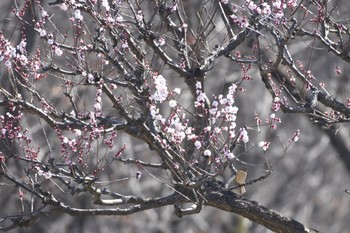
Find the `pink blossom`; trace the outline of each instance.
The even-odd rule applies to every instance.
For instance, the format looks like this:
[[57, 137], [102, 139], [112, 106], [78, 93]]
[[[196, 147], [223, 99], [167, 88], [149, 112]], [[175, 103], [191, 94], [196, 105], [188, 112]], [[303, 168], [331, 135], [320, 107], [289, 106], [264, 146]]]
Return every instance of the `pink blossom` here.
[[290, 0], [287, 2], [287, 6], [290, 7], [296, 7], [297, 5], [297, 0]]
[[246, 1], [248, 9], [252, 11], [253, 11], [257, 8], [258, 8], [256, 4], [251, 0], [248, 0]]
[[105, 7], [106, 11], [109, 11], [110, 9], [110, 8], [109, 4], [107, 0], [102, 0], [102, 6]]
[[228, 150], [225, 150], [224, 154], [227, 158], [227, 159], [231, 160], [235, 157], [233, 153]]
[[239, 140], [243, 141], [245, 143], [249, 142], [249, 138], [248, 133], [245, 128], [241, 128], [240, 131], [240, 133]]
[[265, 16], [269, 16], [271, 14], [271, 10], [270, 5], [269, 6], [266, 2], [261, 4], [262, 12], [261, 10], [261, 15]]
[[52, 173], [49, 171], [45, 171], [45, 173], [44, 171], [42, 175], [46, 178], [44, 179], [50, 179], [52, 177]]
[[260, 141], [262, 142], [259, 142], [258, 146], [260, 147], [265, 151], [269, 148], [270, 142], [264, 141]]

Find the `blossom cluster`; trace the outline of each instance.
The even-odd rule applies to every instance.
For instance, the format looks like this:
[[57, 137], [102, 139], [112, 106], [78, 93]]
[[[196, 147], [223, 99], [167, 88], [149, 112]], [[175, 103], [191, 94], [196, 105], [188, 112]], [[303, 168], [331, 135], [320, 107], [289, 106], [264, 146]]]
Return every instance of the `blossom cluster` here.
[[25, 40], [23, 40], [18, 44], [17, 48], [12, 46], [10, 42], [6, 39], [2, 33], [0, 33], [0, 62], [4, 63], [6, 67], [11, 67], [12, 65], [12, 61], [13, 59], [17, 59], [22, 66], [25, 66], [27, 64], [28, 60], [26, 56], [25, 48], [26, 44]]
[[[41, 148], [32, 145], [32, 138], [30, 137], [29, 130], [22, 127], [21, 122], [24, 115], [20, 110], [17, 110], [16, 114], [8, 112], [4, 115], [0, 115], [0, 138], [10, 140], [8, 141], [12, 143], [17, 144], [18, 148], [23, 152], [23, 156], [27, 159], [34, 161], [36, 161]], [[10, 104], [11, 112], [16, 109]], [[19, 154], [21, 158], [22, 154]]]
[[165, 78], [161, 75], [156, 75], [154, 76], [154, 80], [155, 92], [151, 95], [151, 99], [155, 101], [156, 103], [160, 103], [164, 102], [167, 98], [169, 93]]
[[[169, 94], [168, 92], [161, 97], [160, 92], [166, 88], [158, 86], [151, 98], [154, 102], [149, 108], [154, 121], [155, 127], [168, 139], [163, 143], [169, 143], [176, 146], [181, 151], [186, 151], [182, 144], [185, 140], [193, 143], [195, 149], [200, 152], [203, 156], [208, 157], [213, 155], [212, 148], [221, 148], [221, 154], [226, 158], [231, 159], [235, 156], [229, 149], [228, 142], [236, 140], [236, 123], [238, 108], [234, 101], [237, 89], [236, 84], [231, 84], [226, 95], [214, 96], [212, 101], [209, 106], [205, 104], [209, 99], [203, 90], [201, 81], [195, 84], [197, 98], [194, 101], [194, 107], [203, 110], [203, 116], [209, 120], [209, 124], [200, 132], [196, 131], [196, 128], [190, 125], [191, 118], [183, 108], [177, 104], [176, 100], [172, 99], [168, 101], [171, 112], [167, 117], [161, 114], [158, 104], [162, 102], [167, 98], [170, 98], [179, 93], [179, 90], [175, 90]], [[248, 143], [249, 139], [248, 133], [245, 128], [241, 128], [237, 137], [238, 142]], [[157, 83], [165, 84], [165, 78], [156, 76]], [[208, 143], [211, 145], [208, 148]], [[209, 143], [207, 135], [209, 136]]]
[[[278, 0], [262, 1], [258, 4], [252, 0], [246, 0], [246, 4], [241, 7], [234, 5], [233, 10], [234, 14], [230, 15], [231, 20], [237, 25], [242, 28], [245, 28], [249, 26], [249, 23], [245, 14], [243, 13], [248, 12], [249, 14], [253, 14], [262, 18], [267, 18], [275, 20], [276, 25], [280, 21], [285, 17], [285, 10], [289, 8], [289, 9], [293, 9], [297, 6], [298, 2], [297, 0]], [[227, 1], [221, 1], [226, 5]], [[238, 9], [241, 9], [240, 13], [238, 13]]]

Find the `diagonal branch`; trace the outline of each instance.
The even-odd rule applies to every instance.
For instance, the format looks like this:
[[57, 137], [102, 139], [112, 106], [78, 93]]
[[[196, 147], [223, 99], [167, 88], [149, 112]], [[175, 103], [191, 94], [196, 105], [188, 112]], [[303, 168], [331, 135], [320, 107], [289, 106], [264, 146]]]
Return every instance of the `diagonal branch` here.
[[262, 225], [275, 232], [282, 233], [304, 233], [315, 233], [318, 231], [308, 228], [301, 223], [291, 218], [284, 216], [277, 212], [273, 210], [267, 208], [254, 201], [251, 201], [237, 197], [234, 193], [227, 191], [223, 191], [221, 192], [207, 192], [204, 196], [208, 202], [203, 204], [210, 206], [212, 206], [225, 211], [235, 213], [247, 218], [252, 221]]

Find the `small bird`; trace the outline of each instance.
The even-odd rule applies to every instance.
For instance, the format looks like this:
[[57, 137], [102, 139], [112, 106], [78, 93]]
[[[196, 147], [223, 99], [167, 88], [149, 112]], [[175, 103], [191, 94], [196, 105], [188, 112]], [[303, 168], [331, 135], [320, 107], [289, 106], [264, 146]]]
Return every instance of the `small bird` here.
[[[247, 169], [245, 167], [241, 167], [237, 172], [235, 179], [236, 183], [240, 185], [246, 184], [245, 183], [247, 175]], [[235, 193], [239, 195], [244, 195], [242, 194], [246, 193], [246, 190], [244, 186], [241, 186], [234, 190]]]

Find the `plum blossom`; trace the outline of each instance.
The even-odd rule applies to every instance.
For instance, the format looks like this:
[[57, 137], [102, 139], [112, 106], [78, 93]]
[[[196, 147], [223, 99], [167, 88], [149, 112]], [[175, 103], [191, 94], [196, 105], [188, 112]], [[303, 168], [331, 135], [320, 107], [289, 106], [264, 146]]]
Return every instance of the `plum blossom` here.
[[47, 33], [45, 29], [38, 28], [40, 29], [36, 30], [39, 32], [40, 36], [41, 37], [47, 36], [46, 35]]
[[231, 160], [235, 157], [233, 153], [228, 150], [225, 150], [224, 153], [225, 157], [230, 160]]
[[54, 51], [57, 56], [62, 56], [63, 52], [59, 47], [55, 46]]
[[191, 127], [187, 127], [185, 131], [186, 134], [192, 134], [192, 132], [193, 128]]
[[281, 8], [285, 9], [286, 8], [286, 4], [281, 2], [280, 0], [277, 0], [272, 3], [272, 7], [278, 9], [283, 9]]
[[49, 38], [47, 42], [49, 45], [53, 45], [54, 44], [54, 40], [50, 38], [50, 40]]
[[52, 173], [49, 171], [44, 171], [41, 169], [38, 170], [38, 175], [46, 177], [44, 178], [46, 179], [50, 179], [52, 177]]
[[209, 109], [210, 114], [212, 115], [216, 115], [217, 111], [217, 107], [211, 107], [213, 108]]
[[232, 83], [229, 88], [228, 93], [232, 95], [236, 92], [237, 88], [236, 84]]
[[60, 6], [60, 9], [64, 11], [67, 11], [68, 7], [68, 4], [64, 3], [63, 2]]
[[288, 1], [287, 2], [287, 6], [290, 7], [296, 7], [297, 5], [297, 0], [290, 0]]
[[258, 145], [260, 147], [265, 151], [269, 148], [270, 142], [264, 141], [260, 141]]
[[143, 16], [142, 11], [139, 11], [137, 15], [136, 14], [136, 19], [138, 22], [142, 22], [143, 20]]
[[197, 140], [194, 144], [197, 149], [200, 149], [202, 145], [200, 141]]
[[22, 66], [23, 66], [27, 65], [28, 61], [28, 59], [25, 55], [21, 54], [23, 55], [17, 55], [17, 57]]
[[284, 12], [283, 11], [286, 7], [287, 5], [280, 0], [277, 0], [273, 2], [272, 5], [273, 12], [276, 19], [280, 19], [284, 16]]
[[17, 50], [18, 50], [22, 53], [26, 53], [26, 47], [27, 43], [26, 43], [25, 39], [22, 39], [20, 43], [16, 46]]
[[102, 0], [102, 6], [105, 7], [106, 11], [109, 11], [110, 9], [110, 8], [109, 4], [107, 0]]
[[160, 114], [157, 114], [155, 120], [155, 124], [159, 127], [163, 127], [164, 132], [165, 132], [168, 137], [169, 140], [177, 144], [180, 144], [186, 136], [185, 131], [186, 126], [177, 115], [174, 115], [168, 119], [167, 120], [163, 118]]
[[159, 113], [159, 109], [154, 105], [151, 105], [149, 108], [151, 115], [154, 119], [155, 119], [158, 113]]
[[251, 0], [248, 0], [246, 1], [248, 9], [252, 11], [253, 11], [259, 7]]
[[169, 106], [172, 108], [176, 107], [177, 103], [177, 101], [175, 100], [170, 100], [169, 102]]
[[165, 78], [161, 75], [159, 75], [154, 77], [155, 91], [151, 96], [151, 99], [155, 101], [161, 103], [165, 101], [168, 96], [168, 89], [167, 87]]
[[197, 90], [201, 90], [202, 89], [202, 85], [201, 82], [196, 82], [196, 84], [195, 85]]
[[207, 97], [205, 93], [201, 92], [200, 91], [197, 97], [197, 99], [194, 104], [195, 107], [199, 107], [202, 106], [203, 108], [206, 98], [207, 100]]
[[41, 15], [43, 18], [48, 17], [48, 15], [47, 11], [45, 11], [43, 10], [41, 14]]
[[81, 136], [82, 133], [81, 130], [77, 129], [74, 129], [74, 132], [76, 136]]
[[211, 151], [207, 149], [203, 152], [204, 155], [209, 157], [210, 155], [211, 157]]
[[279, 97], [275, 97], [273, 102], [272, 109], [272, 110], [276, 112], [280, 109], [281, 105], [281, 101]]
[[74, 12], [74, 17], [79, 20], [83, 20], [83, 17], [80, 10], [78, 9], [77, 8]]
[[159, 38], [158, 42], [158, 46], [162, 46], [165, 45], [165, 40], [162, 36], [161, 38]]
[[181, 89], [180, 88], [176, 88], [172, 91], [175, 93], [179, 95], [181, 93]]
[[300, 132], [299, 128], [296, 132], [296, 133], [293, 134], [292, 141], [296, 142], [299, 141]]
[[245, 143], [249, 142], [249, 138], [248, 133], [245, 128], [241, 128], [240, 131], [240, 133], [239, 140], [244, 142]]
[[69, 142], [69, 139], [66, 137], [64, 137], [62, 141], [65, 145], [66, 144]]

